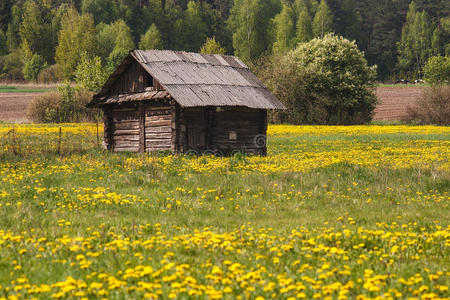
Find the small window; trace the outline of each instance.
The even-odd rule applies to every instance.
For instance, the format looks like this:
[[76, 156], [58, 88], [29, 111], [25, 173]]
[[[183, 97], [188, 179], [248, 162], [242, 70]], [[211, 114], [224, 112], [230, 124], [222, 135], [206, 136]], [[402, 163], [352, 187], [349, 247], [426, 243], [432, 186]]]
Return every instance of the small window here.
[[234, 131], [230, 131], [229, 134], [229, 140], [237, 140], [237, 133]]
[[147, 87], [153, 87], [153, 80], [152, 76], [151, 76], [147, 73], [146, 72], [144, 79], [144, 86]]

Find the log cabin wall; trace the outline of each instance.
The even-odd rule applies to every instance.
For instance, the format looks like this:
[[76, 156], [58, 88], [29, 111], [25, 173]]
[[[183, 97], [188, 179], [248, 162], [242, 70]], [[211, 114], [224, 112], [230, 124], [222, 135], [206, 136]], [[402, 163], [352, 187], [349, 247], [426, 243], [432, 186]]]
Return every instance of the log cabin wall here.
[[173, 138], [176, 134], [174, 123], [173, 124], [175, 103], [167, 101], [162, 102], [148, 101], [145, 104], [145, 152], [158, 151], [175, 151], [175, 139]]
[[222, 107], [218, 109], [215, 107], [196, 107], [192, 108], [180, 109], [177, 120], [179, 124], [178, 134], [176, 140], [176, 148], [178, 152], [186, 152], [190, 150], [200, 151], [211, 150], [219, 150], [226, 152], [237, 150], [249, 153], [266, 155], [266, 145], [258, 147], [255, 143], [255, 136], [260, 135], [266, 135], [267, 123], [267, 117], [266, 110], [237, 107]]
[[206, 135], [208, 127], [207, 121], [205, 113], [207, 109], [203, 107], [195, 107], [189, 108], [181, 109], [179, 114], [178, 121], [180, 124], [180, 128], [177, 140], [179, 146], [179, 152], [186, 152], [190, 150], [199, 151], [204, 151], [209, 149], [207, 144]]
[[126, 151], [137, 152], [139, 149], [139, 130], [140, 126], [139, 124], [138, 103], [125, 103], [127, 104], [115, 105], [104, 108], [106, 117], [105, 118], [105, 144], [108, 149], [119, 152]]
[[239, 150], [248, 153], [264, 155], [266, 154], [266, 146], [264, 142], [259, 146], [255, 142], [255, 138], [259, 135], [266, 135], [267, 123], [267, 119], [266, 110], [260, 109], [254, 109], [239, 107], [228, 107], [222, 108], [214, 114], [214, 123], [212, 137], [212, 144], [219, 149], [228, 150]]
[[107, 149], [118, 151], [146, 152], [159, 151], [168, 151], [185, 153], [190, 150], [201, 152], [207, 150], [220, 150], [225, 153], [236, 150], [254, 154], [266, 155], [266, 145], [256, 145], [255, 136], [266, 134], [267, 126], [267, 117], [266, 110], [237, 107], [218, 108], [214, 107], [206, 107], [182, 108], [173, 101], [140, 101], [128, 103], [111, 105], [104, 108], [105, 116], [105, 145]]

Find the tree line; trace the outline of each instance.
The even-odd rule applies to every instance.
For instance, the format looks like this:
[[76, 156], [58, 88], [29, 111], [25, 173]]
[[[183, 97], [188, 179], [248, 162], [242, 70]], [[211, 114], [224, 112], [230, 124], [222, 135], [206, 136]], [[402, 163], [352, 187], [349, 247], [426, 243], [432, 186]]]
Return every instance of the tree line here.
[[42, 80], [73, 79], [87, 66], [86, 61], [101, 64], [107, 73], [114, 69], [130, 49], [166, 49], [234, 54], [250, 65], [257, 65], [262, 57], [283, 54], [316, 37], [322, 37], [331, 32], [354, 41], [364, 54], [370, 65], [377, 65], [378, 79], [383, 80], [399, 77], [419, 78], [422, 74], [425, 63], [432, 56], [448, 56], [450, 52], [450, 2], [442, 0], [319, 0], [133, 0], [0, 0], [0, 79], [13, 80]]

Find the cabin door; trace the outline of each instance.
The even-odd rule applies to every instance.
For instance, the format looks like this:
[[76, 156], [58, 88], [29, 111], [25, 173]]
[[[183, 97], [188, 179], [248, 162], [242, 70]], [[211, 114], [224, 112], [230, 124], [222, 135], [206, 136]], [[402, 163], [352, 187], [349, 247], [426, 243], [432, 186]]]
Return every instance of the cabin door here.
[[193, 150], [200, 151], [207, 150], [207, 137], [206, 139], [207, 131], [207, 117], [204, 108], [194, 108], [190, 109], [186, 109], [186, 126], [187, 150]]

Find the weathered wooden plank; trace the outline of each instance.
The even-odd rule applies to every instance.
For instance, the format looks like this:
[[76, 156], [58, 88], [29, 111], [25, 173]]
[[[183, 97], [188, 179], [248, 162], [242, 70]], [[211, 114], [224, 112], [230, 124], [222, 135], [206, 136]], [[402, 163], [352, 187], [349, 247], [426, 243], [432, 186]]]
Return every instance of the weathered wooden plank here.
[[171, 121], [171, 119], [172, 119], [170, 115], [163, 115], [165, 116], [160, 116], [146, 117], [146, 122], [151, 124], [152, 123], [160, 121]]
[[164, 126], [152, 127], [146, 126], [146, 133], [156, 133], [165, 132], [170, 133], [171, 131], [171, 127], [169, 126]]
[[120, 114], [125, 113], [136, 112], [136, 108], [135, 105], [131, 106], [115, 107], [114, 107], [111, 113], [114, 114]]
[[139, 135], [140, 130], [138, 129], [118, 129], [114, 130], [114, 136], [131, 135]]
[[145, 152], [145, 110], [145, 106], [143, 102], [140, 102], [139, 105], [139, 119], [140, 117], [139, 124], [139, 152]]
[[162, 106], [156, 104], [152, 105], [147, 104], [146, 107], [146, 113], [154, 113], [156, 111], [170, 111], [171, 107], [171, 106], [166, 105]]
[[148, 127], [152, 127], [167, 126], [171, 126], [171, 120], [163, 120], [147, 121], [146, 119], [145, 126]]
[[116, 147], [113, 149], [117, 152], [136, 152], [138, 151], [138, 147]]
[[135, 122], [114, 122], [114, 126], [116, 130], [139, 130], [139, 123], [134, 121]]
[[146, 132], [145, 137], [148, 141], [148, 139], [172, 139], [172, 135], [173, 136], [171, 132], [160, 132], [156, 133], [147, 133]]
[[114, 136], [113, 138], [114, 142], [118, 143], [119, 142], [124, 141], [139, 142], [139, 135], [127, 135], [125, 136]]

